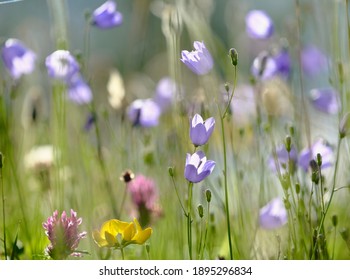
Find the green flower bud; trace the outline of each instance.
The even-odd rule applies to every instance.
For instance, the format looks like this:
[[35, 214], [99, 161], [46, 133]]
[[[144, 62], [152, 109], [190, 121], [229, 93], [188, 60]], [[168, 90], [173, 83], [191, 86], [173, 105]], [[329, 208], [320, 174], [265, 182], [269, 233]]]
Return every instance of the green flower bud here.
[[285, 146], [288, 153], [291, 151], [291, 136], [287, 135], [285, 139]]
[[236, 49], [235, 48], [231, 48], [229, 51], [229, 55], [231, 58], [231, 63], [234, 65], [232, 66], [237, 66], [238, 62], [238, 53]]
[[210, 190], [208, 188], [205, 193], [207, 202], [210, 203], [211, 201], [211, 197], [212, 195]]
[[337, 215], [333, 215], [332, 218], [332, 223], [334, 227], [336, 227], [338, 223], [338, 219]]
[[198, 213], [201, 219], [202, 217], [203, 219], [204, 213], [204, 209], [202, 205], [200, 203], [197, 207]]

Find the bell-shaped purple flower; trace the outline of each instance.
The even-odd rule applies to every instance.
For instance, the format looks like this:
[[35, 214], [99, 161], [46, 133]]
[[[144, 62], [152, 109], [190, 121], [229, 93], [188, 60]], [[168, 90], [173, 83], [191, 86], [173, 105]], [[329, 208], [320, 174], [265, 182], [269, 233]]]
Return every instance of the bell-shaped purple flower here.
[[312, 103], [315, 108], [323, 112], [330, 114], [336, 114], [339, 112], [340, 108], [340, 104], [339, 95], [337, 91], [333, 88], [320, 88], [318, 89], [312, 89], [310, 92], [310, 98]]
[[77, 218], [77, 213], [71, 209], [69, 218], [64, 210], [60, 217], [57, 210], [43, 224], [43, 228], [45, 229], [45, 233], [50, 241], [50, 243], [46, 249], [46, 251], [50, 257], [57, 260], [61, 259], [65, 259], [69, 256], [82, 256], [76, 250], [81, 239], [86, 236], [86, 232], [79, 232], [78, 227], [82, 222], [82, 218]]
[[71, 55], [69, 51], [65, 50], [58, 50], [47, 56], [45, 62], [48, 73], [49, 76], [55, 79], [57, 79], [65, 82], [69, 82], [69, 81], [80, 69], [80, 67], [78, 63], [75, 58]]
[[210, 53], [203, 42], [195, 41], [193, 45], [195, 50], [188, 52], [187, 50], [183, 50], [181, 53], [181, 57], [183, 58], [179, 59], [193, 72], [198, 75], [202, 75], [206, 74], [212, 69], [214, 64], [213, 59]]
[[299, 155], [298, 164], [306, 173], [309, 168], [311, 159], [312, 160], [316, 160], [317, 154], [320, 154], [322, 158], [322, 162], [321, 169], [329, 167], [333, 165], [333, 150], [323, 139], [319, 139], [309, 148], [309, 147], [305, 148], [301, 151]]
[[272, 200], [262, 208], [260, 209], [259, 214], [259, 223], [262, 228], [267, 229], [275, 229], [281, 227], [287, 223], [288, 217], [287, 212], [284, 206], [284, 204], [281, 198], [276, 198]]
[[148, 99], [143, 100], [141, 99], [137, 99], [129, 105], [127, 112], [128, 117], [131, 122], [136, 126], [149, 127], [157, 126], [159, 122], [159, 118], [161, 114], [161, 110], [158, 105], [158, 104], [153, 101], [154, 100]]
[[97, 27], [101, 29], [107, 29], [115, 27], [121, 25], [123, 21], [123, 15], [118, 11], [117, 10], [117, 6], [116, 2], [109, 0], [108, 0], [94, 11], [92, 15], [92, 24]]
[[5, 66], [9, 72], [11, 76], [15, 79], [19, 79], [23, 74], [29, 74], [33, 71], [35, 67], [36, 55], [33, 51], [27, 48], [19, 39], [10, 39], [6, 40], [1, 50], [1, 56]]
[[211, 160], [207, 160], [207, 159], [203, 151], [198, 151], [191, 155], [187, 154], [186, 158], [186, 162], [185, 166], [184, 175], [187, 180], [193, 183], [197, 183], [203, 180], [208, 176], [211, 174], [215, 167], [215, 162]]
[[[276, 148], [276, 154], [279, 170], [282, 172], [289, 169], [289, 164], [296, 164], [298, 156], [297, 151], [293, 145], [290, 150], [289, 155], [284, 144], [282, 144]], [[272, 154], [268, 159], [268, 166], [271, 171], [277, 173], [276, 163], [275, 158]]]
[[215, 119], [212, 117], [208, 118], [207, 120], [203, 121], [203, 119], [199, 114], [195, 114], [192, 120], [190, 130], [190, 136], [192, 143], [196, 146], [200, 146], [206, 144], [209, 138], [213, 132], [215, 125]]
[[93, 97], [90, 87], [88, 85], [80, 74], [81, 73], [77, 73], [73, 76], [72, 76], [67, 85], [68, 97], [72, 102], [79, 104], [87, 104], [91, 102]]
[[253, 10], [249, 12], [248, 12], [245, 19], [246, 27], [246, 31], [249, 37], [253, 38], [254, 39], [266, 39], [272, 36], [272, 35], [274, 31], [274, 26], [273, 22], [269, 16], [265, 11], [257, 10]]

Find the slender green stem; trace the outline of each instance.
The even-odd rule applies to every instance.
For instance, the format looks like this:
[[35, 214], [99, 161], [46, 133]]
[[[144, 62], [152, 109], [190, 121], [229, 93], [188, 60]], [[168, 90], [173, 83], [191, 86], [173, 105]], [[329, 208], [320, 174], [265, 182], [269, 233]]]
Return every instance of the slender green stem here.
[[187, 229], [188, 243], [189, 257], [192, 261], [192, 213], [191, 215], [192, 209], [192, 200], [193, 184], [194, 183], [190, 182], [188, 184], [188, 203], [187, 222]]
[[210, 218], [210, 202], [208, 202], [207, 213], [207, 218], [205, 227], [205, 231], [203, 243], [202, 250], [200, 255], [200, 259], [203, 259], [205, 249], [207, 240], [209, 226]]
[[317, 234], [315, 244], [311, 258], [312, 259], [314, 258], [316, 251], [318, 239], [320, 234], [323, 229], [324, 231], [324, 222], [330, 206], [332, 201], [335, 190], [336, 181], [337, 177], [337, 173], [338, 169], [340, 152], [340, 146], [342, 138], [340, 136], [338, 139], [337, 147], [336, 160], [334, 169], [333, 182], [332, 188], [329, 200], [326, 206], [322, 216], [321, 215], [321, 220], [319, 225], [317, 229]]
[[234, 80], [232, 92], [230, 96], [227, 104], [223, 114], [222, 116], [223, 120], [226, 116], [231, 104], [234, 94], [237, 82], [237, 66], [234, 66]]
[[124, 249], [121, 245], [120, 250], [122, 258], [122, 260], [125, 260]]
[[228, 194], [228, 186], [227, 173], [227, 169], [226, 140], [225, 136], [224, 119], [224, 115], [220, 116], [221, 127], [222, 139], [223, 150], [224, 164], [224, 169], [223, 171], [224, 175], [224, 179], [225, 199], [225, 206], [226, 216], [227, 230], [227, 234], [228, 238], [230, 255], [230, 259], [233, 260], [233, 256], [232, 241], [231, 236], [230, 215], [229, 207]]
[[336, 225], [334, 228], [334, 232], [333, 245], [332, 254], [332, 258], [330, 259], [334, 260], [335, 251], [336, 243], [337, 229]]
[[125, 203], [127, 192], [127, 184], [125, 184], [123, 194], [121, 203], [120, 208], [118, 213], [120, 217], [121, 215], [122, 214]]
[[[118, 217], [120, 213], [116, 210], [116, 205], [114, 197], [113, 192], [112, 186], [110, 182], [106, 166], [104, 160], [102, 150], [102, 142], [100, 132], [98, 119], [96, 119], [94, 127], [95, 127], [95, 131], [97, 144], [97, 158], [104, 180], [104, 185], [106, 189], [106, 191], [110, 200], [111, 205], [113, 212], [113, 214], [117, 217]], [[95, 107], [94, 105], [94, 101], [92, 101], [91, 106], [92, 113], [96, 115]]]
[[3, 176], [2, 172], [3, 164], [3, 156], [0, 152], [0, 182], [1, 186], [2, 202], [2, 206], [3, 224], [3, 234], [4, 252], [4, 258], [6, 261], [7, 257], [7, 253], [6, 238], [6, 226], [5, 203], [5, 199], [3, 181]]
[[174, 176], [171, 176], [172, 181], [175, 191], [181, 207], [186, 217], [187, 215], [187, 214], [184, 206], [180, 198], [177, 186], [175, 181]]

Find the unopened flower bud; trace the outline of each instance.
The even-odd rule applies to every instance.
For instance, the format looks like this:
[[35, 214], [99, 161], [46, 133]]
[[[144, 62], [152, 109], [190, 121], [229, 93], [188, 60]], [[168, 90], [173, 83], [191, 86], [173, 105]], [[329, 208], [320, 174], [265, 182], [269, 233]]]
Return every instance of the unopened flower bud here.
[[334, 227], [336, 227], [338, 223], [338, 219], [337, 215], [333, 215], [332, 218], [332, 223]]
[[291, 151], [291, 136], [287, 135], [285, 139], [285, 146], [288, 153]]
[[170, 167], [169, 166], [168, 171], [170, 177], [174, 177], [174, 167]]
[[322, 157], [320, 153], [317, 153], [317, 164], [320, 168], [322, 165]]
[[208, 188], [205, 193], [207, 202], [210, 203], [212, 194], [211, 193], [211, 192]]
[[202, 217], [203, 219], [204, 213], [204, 209], [202, 205], [200, 203], [197, 207], [198, 213], [201, 219]]
[[238, 62], [238, 53], [236, 49], [235, 48], [231, 48], [229, 51], [229, 55], [231, 58], [231, 63], [234, 65], [232, 66], [237, 66]]

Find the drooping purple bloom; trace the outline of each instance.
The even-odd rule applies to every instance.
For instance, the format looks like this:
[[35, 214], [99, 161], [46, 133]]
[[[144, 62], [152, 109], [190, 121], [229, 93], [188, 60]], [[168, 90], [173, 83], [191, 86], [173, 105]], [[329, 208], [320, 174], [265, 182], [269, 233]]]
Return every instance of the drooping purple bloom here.
[[179, 59], [193, 72], [198, 75], [202, 75], [206, 74], [213, 68], [214, 62], [212, 57], [210, 53], [203, 42], [195, 41], [193, 45], [195, 50], [188, 52], [187, 50], [183, 50], [181, 53], [181, 57], [183, 58]]
[[207, 159], [203, 151], [198, 151], [193, 154], [187, 154], [186, 158], [186, 162], [185, 166], [184, 175], [187, 180], [191, 182], [196, 183], [201, 181], [211, 174], [214, 169], [216, 163], [215, 162], [211, 160], [207, 160]]
[[275, 76], [278, 72], [278, 66], [275, 59], [269, 54], [266, 52], [262, 52], [255, 58], [251, 67], [251, 72], [254, 77], [260, 80], [266, 80], [271, 78]]
[[157, 126], [159, 122], [159, 118], [161, 114], [161, 110], [158, 105], [157, 103], [150, 99], [137, 99], [129, 105], [127, 112], [128, 117], [131, 122], [136, 126], [149, 127]]
[[121, 25], [123, 21], [123, 15], [118, 11], [117, 10], [117, 6], [116, 2], [109, 0], [108, 0], [94, 11], [92, 15], [92, 24], [97, 27], [103, 29], [107, 29], [115, 27]]
[[333, 165], [333, 150], [323, 139], [319, 139], [309, 148], [309, 147], [305, 148], [301, 151], [299, 155], [298, 164], [306, 173], [309, 168], [311, 159], [312, 160], [316, 160], [317, 155], [318, 153], [321, 155], [322, 159], [322, 164], [321, 169], [329, 167]]
[[262, 208], [260, 209], [259, 214], [259, 223], [262, 228], [267, 229], [275, 229], [281, 227], [287, 223], [288, 217], [284, 204], [281, 198], [276, 198], [272, 200]]
[[46, 58], [45, 62], [49, 76], [55, 79], [57, 79], [66, 82], [66, 83], [70, 81], [70, 80], [75, 74], [79, 72], [80, 68], [79, 64], [78, 63], [75, 58], [71, 55], [69, 51], [65, 50], [57, 50], [51, 54]]
[[3, 61], [6, 68], [14, 79], [18, 79], [24, 74], [29, 74], [33, 71], [35, 67], [36, 55], [33, 51], [27, 48], [19, 39], [10, 39], [6, 40], [1, 50], [1, 56]]
[[77, 217], [77, 213], [71, 209], [70, 213], [72, 217], [67, 217], [66, 213], [67, 212], [63, 211], [60, 218], [57, 210], [48, 218], [46, 222], [43, 223], [43, 227], [47, 236], [51, 243], [47, 246], [46, 251], [51, 258], [59, 260], [60, 259], [65, 259], [69, 256], [80, 256], [80, 253], [75, 252], [81, 239], [85, 237], [87, 233], [78, 231], [78, 226], [82, 223], [82, 219]]
[[272, 155], [268, 158], [268, 166], [271, 171], [276, 172], [277, 172], [275, 157], [276, 156], [279, 167], [279, 170], [282, 172], [289, 169], [289, 164], [296, 164], [298, 156], [297, 151], [293, 145], [290, 150], [289, 155], [284, 144], [282, 144], [276, 148], [276, 155]]
[[303, 71], [306, 75], [313, 76], [319, 73], [327, 68], [327, 60], [328, 60], [326, 56], [320, 49], [313, 45], [307, 45], [302, 49], [301, 54], [301, 63]]
[[253, 10], [249, 12], [248, 12], [245, 18], [246, 27], [246, 31], [249, 37], [250, 37], [254, 39], [266, 39], [272, 36], [272, 35], [274, 31], [274, 26], [273, 22], [270, 17], [265, 11], [259, 10]]
[[169, 77], [163, 77], [158, 83], [156, 87], [155, 94], [153, 98], [154, 101], [156, 102], [163, 112], [171, 105], [174, 99], [176, 91], [176, 85], [174, 81]]
[[213, 132], [215, 125], [215, 119], [212, 117], [208, 118], [207, 120], [203, 121], [203, 119], [199, 114], [195, 114], [193, 118], [192, 118], [190, 130], [190, 136], [192, 143], [196, 146], [200, 146], [206, 144], [209, 138]]
[[323, 112], [330, 114], [336, 114], [339, 112], [340, 108], [340, 104], [339, 95], [337, 91], [333, 88], [320, 88], [318, 89], [312, 89], [310, 92], [310, 98], [312, 103], [315, 108]]
[[80, 74], [81, 73], [77, 73], [73, 76], [72, 76], [67, 85], [68, 97], [72, 102], [79, 104], [87, 104], [91, 102], [93, 97], [90, 87], [88, 85]]

